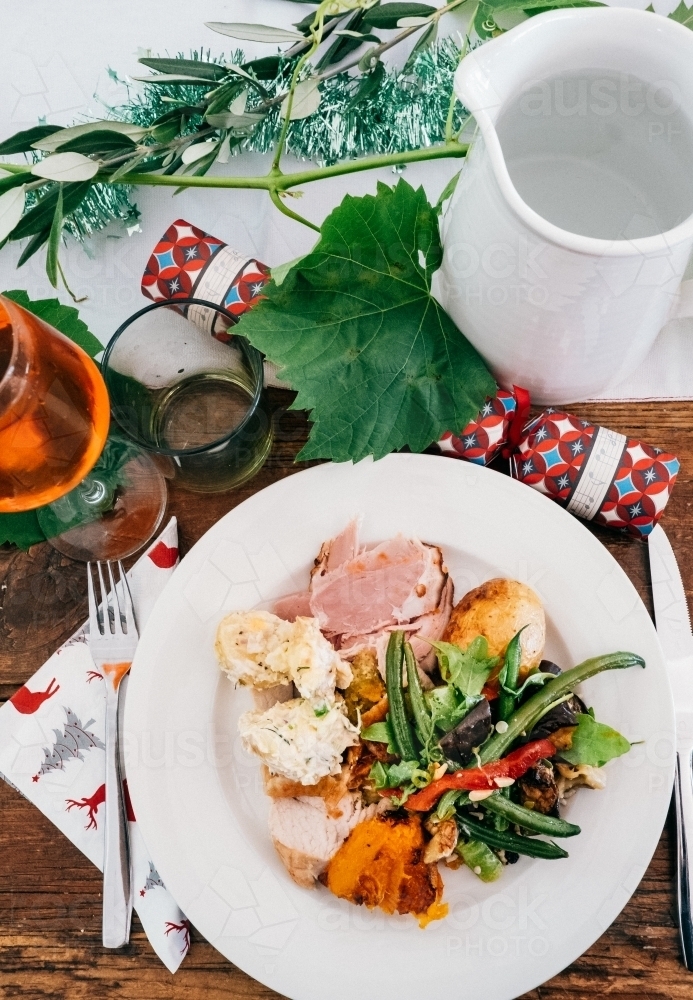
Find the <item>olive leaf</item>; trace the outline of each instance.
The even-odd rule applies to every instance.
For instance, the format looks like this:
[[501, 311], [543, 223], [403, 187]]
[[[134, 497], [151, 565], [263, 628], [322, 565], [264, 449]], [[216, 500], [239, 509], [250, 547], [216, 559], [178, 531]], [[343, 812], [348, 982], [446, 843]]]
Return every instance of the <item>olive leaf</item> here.
[[227, 23], [223, 22], [205, 22], [205, 26], [216, 32], [238, 39], [260, 42], [276, 43], [304, 41], [304, 36], [298, 32], [291, 31], [264, 25], [234, 22]]
[[412, 49], [404, 65], [402, 72], [405, 75], [413, 69], [417, 56], [423, 51], [433, 45], [437, 38], [439, 22], [437, 20], [430, 23], [428, 27], [419, 37], [416, 43]]
[[237, 330], [281, 368], [281, 376], [299, 391], [293, 406], [311, 411], [312, 435], [299, 457], [357, 461], [372, 454], [376, 459], [406, 446], [420, 452], [449, 429], [457, 433], [479, 412], [486, 397], [494, 394], [495, 384], [481, 358], [430, 293], [431, 276], [443, 260], [437, 217], [422, 188], [415, 190], [402, 179], [393, 189], [380, 182], [376, 196], [348, 197], [323, 222], [319, 243], [285, 275], [280, 287], [273, 280], [263, 291], [265, 298], [242, 317]]
[[346, 110], [350, 110], [355, 107], [362, 101], [374, 94], [379, 88], [385, 76], [385, 68], [382, 62], [378, 62], [373, 70], [369, 73], [363, 75], [359, 83], [359, 85], [348, 105]]
[[112, 130], [97, 130], [73, 138], [58, 147], [58, 152], [62, 153], [69, 152], [78, 152], [84, 154], [114, 155], [136, 150], [137, 146], [131, 137], [123, 133], [116, 132]]
[[255, 114], [249, 113], [239, 114], [235, 114], [230, 111], [216, 114], [211, 114], [206, 116], [206, 120], [212, 127], [238, 130], [250, 128], [263, 120], [264, 114]]
[[58, 152], [51, 155], [32, 166], [32, 172], [35, 176], [45, 179], [66, 182], [75, 182], [91, 180], [99, 171], [99, 163], [77, 152], [68, 152], [62, 153]]
[[62, 129], [32, 143], [32, 148], [45, 152], [54, 152], [63, 144], [77, 137], [94, 131], [111, 130], [130, 136], [134, 141], [138, 141], [147, 134], [148, 129], [126, 122], [111, 120], [102, 120]]
[[39, 141], [46, 138], [54, 133], [62, 130], [61, 126], [49, 125], [41, 125], [17, 133], [0, 144], [0, 155], [7, 155], [25, 152], [29, 151], [35, 142]]
[[[279, 71], [280, 57], [272, 55], [256, 59], [244, 64], [242, 68], [247, 71], [251, 69], [257, 78], [263, 80], [274, 80]], [[300, 0], [295, 1], [300, 3]]]
[[371, 26], [376, 28], [389, 29], [398, 27], [401, 19], [406, 18], [426, 18], [437, 11], [435, 7], [419, 3], [394, 2], [372, 7], [364, 13], [364, 21]]
[[577, 719], [577, 729], [573, 732], [571, 748], [560, 751], [560, 757], [573, 765], [588, 765], [600, 767], [612, 759], [627, 753], [630, 749], [630, 744], [628, 740], [615, 730], [604, 724], [597, 722], [590, 714], [578, 714]]
[[183, 152], [181, 158], [183, 163], [187, 165], [195, 162], [199, 160], [213, 152], [217, 151], [218, 147], [218, 141], [214, 140], [208, 140], [187, 146]]
[[58, 189], [58, 193], [55, 210], [48, 240], [46, 263], [46, 272], [52, 287], [57, 288], [58, 280], [58, 257], [64, 219], [63, 214], [63, 190], [61, 184]]
[[[48, 238], [58, 198], [58, 189], [56, 185], [52, 190], [48, 191], [22, 218], [11, 234], [11, 239], [15, 241], [28, 236], [43, 235], [43, 242]], [[67, 215], [74, 211], [91, 189], [92, 185], [89, 181], [85, 182], [68, 184], [63, 191], [63, 214]], [[18, 266], [28, 258], [23, 253]], [[38, 242], [37, 246], [33, 248], [32, 253], [43, 243]], [[29, 250], [27, 246], [25, 253]]]
[[25, 202], [25, 188], [23, 184], [22, 186], [13, 188], [0, 196], [0, 241], [6, 239], [20, 221], [23, 213]]
[[181, 74], [167, 74], [164, 73], [152, 76], [131, 76], [132, 81], [148, 84], [161, 85], [177, 84], [196, 85], [209, 87], [210, 80], [196, 76]]
[[139, 58], [139, 63], [159, 73], [175, 75], [184, 75], [215, 82], [223, 79], [227, 72], [227, 68], [218, 63], [199, 60], [179, 58], [147, 58]]
[[[318, 109], [321, 98], [318, 80], [307, 79], [298, 83], [295, 89], [290, 116], [291, 121], [308, 117]], [[286, 117], [286, 111], [288, 104], [288, 96], [280, 105], [280, 114], [282, 118]]]
[[0, 176], [0, 194], [24, 184], [31, 179], [31, 166], [12, 174]]

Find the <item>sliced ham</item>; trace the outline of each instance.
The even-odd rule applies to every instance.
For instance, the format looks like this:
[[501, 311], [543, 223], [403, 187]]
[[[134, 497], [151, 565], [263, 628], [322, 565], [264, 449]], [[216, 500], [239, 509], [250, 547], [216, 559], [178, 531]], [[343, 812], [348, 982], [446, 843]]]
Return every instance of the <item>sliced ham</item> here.
[[334, 809], [328, 811], [328, 807], [324, 799], [319, 797], [276, 798], [272, 800], [269, 816], [269, 829], [275, 848], [293, 880], [302, 887], [311, 888], [353, 828], [361, 821], [375, 816], [379, 810], [379, 805], [364, 806], [359, 793], [347, 793], [339, 802], [340, 817], [334, 816]]
[[398, 535], [396, 537], [359, 553], [356, 557], [340, 564], [336, 569], [314, 574], [311, 583], [311, 610], [325, 632], [347, 638], [373, 633], [393, 624], [399, 624], [432, 612], [437, 608], [446, 578], [440, 548]]
[[352, 518], [343, 531], [334, 538], [323, 543], [311, 573], [311, 590], [313, 578], [322, 576], [339, 568], [342, 564], [352, 560], [359, 554], [359, 533], [362, 517]]
[[290, 594], [279, 598], [274, 604], [272, 608], [272, 613], [285, 620], [293, 623], [298, 617], [311, 617], [310, 598], [310, 591], [303, 591]]
[[443, 589], [439, 605], [434, 611], [410, 623], [416, 626], [416, 631], [410, 638], [411, 646], [420, 667], [428, 673], [435, 667], [436, 663], [435, 649], [426, 640], [440, 641], [443, 635], [451, 614], [453, 604], [454, 588], [452, 580], [448, 577]]

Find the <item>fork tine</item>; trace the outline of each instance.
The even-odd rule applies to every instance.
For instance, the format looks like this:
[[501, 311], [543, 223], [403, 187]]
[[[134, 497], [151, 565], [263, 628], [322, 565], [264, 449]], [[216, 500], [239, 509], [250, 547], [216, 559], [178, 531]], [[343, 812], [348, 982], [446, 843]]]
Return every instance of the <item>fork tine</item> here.
[[118, 564], [120, 575], [121, 592], [123, 597], [123, 601], [127, 632], [130, 634], [137, 629], [134, 613], [132, 598], [127, 577], [123, 567], [122, 562], [118, 559]]
[[110, 619], [110, 607], [108, 599], [108, 592], [105, 584], [101, 560], [96, 562], [100, 586], [100, 603], [102, 610], [104, 629], [103, 634], [112, 634]]
[[87, 561], [88, 593], [89, 615], [89, 623], [90, 635], [95, 636], [102, 633], [99, 626], [98, 617], [98, 606], [95, 596], [93, 578], [92, 563]]
[[124, 635], [123, 624], [121, 617], [121, 608], [122, 600], [115, 582], [112, 563], [109, 559], [106, 563], [109, 578], [110, 588], [110, 593], [113, 604], [114, 614], [114, 633], [119, 636]]

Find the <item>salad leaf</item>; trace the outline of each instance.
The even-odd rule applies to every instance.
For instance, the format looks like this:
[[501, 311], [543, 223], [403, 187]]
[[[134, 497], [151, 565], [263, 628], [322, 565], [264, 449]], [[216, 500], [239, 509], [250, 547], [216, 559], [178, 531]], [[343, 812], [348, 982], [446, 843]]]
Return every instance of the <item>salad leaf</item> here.
[[436, 210], [429, 204], [422, 188], [416, 190], [402, 179], [392, 188], [379, 182], [376, 196], [347, 196], [322, 224], [319, 243], [288, 272], [279, 286], [274, 280], [263, 289], [264, 299], [241, 318], [237, 331], [280, 367], [280, 375], [299, 392], [291, 407], [310, 410], [313, 423], [310, 439], [297, 458], [301, 460], [320, 458], [355, 462], [370, 455], [376, 459], [406, 446], [419, 453], [448, 430], [458, 431], [481, 410], [485, 397], [494, 393], [496, 386], [482, 359], [431, 294], [431, 279], [443, 258]]
[[453, 729], [480, 699], [479, 697], [468, 699], [460, 696], [452, 685], [447, 685], [427, 691], [424, 695], [434, 726], [445, 734]]
[[388, 753], [398, 753], [394, 742], [394, 738], [390, 724], [388, 720], [385, 721], [375, 723], [363, 730], [360, 735], [362, 739], [374, 742], [381, 742], [387, 744]]
[[446, 682], [453, 685], [467, 698], [473, 698], [479, 696], [492, 670], [499, 663], [499, 657], [488, 657], [488, 644], [485, 637], [479, 635], [464, 651], [454, 644], [435, 641], [431, 643], [436, 648], [441, 674]]
[[418, 761], [402, 761], [399, 763], [390, 765], [387, 769], [389, 787], [396, 788], [406, 784], [411, 781], [414, 775], [421, 769]]
[[574, 732], [570, 749], [560, 750], [560, 757], [573, 765], [588, 765], [600, 767], [612, 759], [627, 753], [630, 749], [630, 744], [628, 740], [615, 730], [604, 724], [598, 722], [589, 714], [579, 714], [577, 718], [577, 728]]

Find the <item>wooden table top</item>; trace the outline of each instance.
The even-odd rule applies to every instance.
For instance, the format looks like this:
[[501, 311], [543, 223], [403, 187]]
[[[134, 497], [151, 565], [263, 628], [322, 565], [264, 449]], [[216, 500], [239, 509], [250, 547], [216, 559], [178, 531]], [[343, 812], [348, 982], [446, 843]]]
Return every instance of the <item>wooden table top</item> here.
[[[105, 952], [101, 945], [101, 874], [34, 806], [0, 781], [0, 997], [64, 1000], [212, 1000], [231, 997], [258, 1000], [277, 996], [230, 964], [194, 931], [192, 950], [175, 976], [171, 976], [153, 952], [135, 915], [130, 944], [119, 952]], [[608, 931], [576, 963], [528, 995], [533, 1000], [559, 1000], [603, 997], [689, 1000], [693, 995], [693, 976], [681, 965], [676, 920], [675, 866], [671, 812], [654, 857], [634, 896]], [[65, 560], [46, 543], [26, 553], [0, 548], [0, 702], [6, 700], [87, 617], [86, 580], [83, 565]], [[630, 403], [571, 406], [571, 411], [679, 455], [683, 467], [663, 522], [678, 558], [690, 603], [693, 596], [693, 540], [690, 532], [693, 498], [693, 403]], [[303, 468], [292, 460], [308, 434], [304, 415], [285, 411], [279, 422], [276, 441], [268, 462], [254, 480], [236, 492], [206, 497], [170, 488], [169, 512], [178, 517], [182, 554], [227, 511], [266, 485]], [[649, 610], [652, 606], [645, 545], [599, 528], [592, 528], [632, 579]]]

